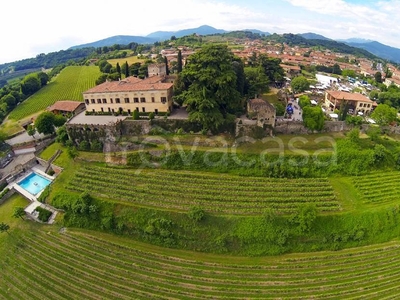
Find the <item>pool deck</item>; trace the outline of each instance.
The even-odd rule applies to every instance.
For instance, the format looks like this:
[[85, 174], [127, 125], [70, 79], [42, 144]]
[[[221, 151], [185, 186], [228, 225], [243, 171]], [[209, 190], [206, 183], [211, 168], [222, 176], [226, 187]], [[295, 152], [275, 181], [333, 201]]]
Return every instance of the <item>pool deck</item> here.
[[46, 209], [51, 211], [53, 213], [49, 219], [48, 223], [51, 224], [53, 223], [57, 212], [54, 208], [48, 205], [42, 203], [37, 200], [44, 189], [35, 195], [30, 193], [17, 183], [24, 179], [33, 173], [37, 173], [39, 175], [44, 177], [52, 182], [56, 178], [47, 174], [40, 168], [40, 165], [29, 170], [28, 170], [8, 185], [10, 189], [14, 189], [26, 198], [32, 202], [23, 210], [33, 218], [37, 220], [35, 213], [35, 209], [40, 206]]

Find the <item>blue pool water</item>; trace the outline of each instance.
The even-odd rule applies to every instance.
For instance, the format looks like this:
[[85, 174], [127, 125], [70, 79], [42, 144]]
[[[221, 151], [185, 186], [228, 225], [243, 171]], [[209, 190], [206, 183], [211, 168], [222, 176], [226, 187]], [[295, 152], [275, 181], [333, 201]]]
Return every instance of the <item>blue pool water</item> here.
[[17, 184], [30, 193], [30, 194], [35, 195], [42, 191], [47, 186], [52, 182], [48, 179], [35, 173], [30, 174]]

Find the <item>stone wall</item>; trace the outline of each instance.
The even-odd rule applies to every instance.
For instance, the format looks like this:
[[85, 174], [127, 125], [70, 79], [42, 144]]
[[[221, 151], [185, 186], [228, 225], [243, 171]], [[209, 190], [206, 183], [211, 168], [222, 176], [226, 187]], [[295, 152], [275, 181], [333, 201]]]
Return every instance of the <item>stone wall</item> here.
[[[278, 121], [273, 130], [273, 134], [308, 134], [313, 132], [306, 128], [301, 121]], [[250, 136], [254, 138], [261, 138], [272, 134], [269, 128], [265, 129], [261, 128], [254, 124], [237, 124], [237, 128], [236, 133], [237, 136]], [[323, 130], [320, 132], [343, 132], [351, 130], [354, 127], [346, 124], [344, 121], [326, 121]]]

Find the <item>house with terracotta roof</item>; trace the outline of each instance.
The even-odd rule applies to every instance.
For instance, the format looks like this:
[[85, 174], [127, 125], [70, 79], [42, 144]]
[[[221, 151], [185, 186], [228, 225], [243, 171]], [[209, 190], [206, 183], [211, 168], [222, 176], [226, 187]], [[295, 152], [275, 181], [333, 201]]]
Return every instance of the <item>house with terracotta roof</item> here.
[[83, 111], [85, 110], [85, 103], [83, 102], [69, 100], [65, 100], [63, 101], [58, 101], [54, 103], [54, 104], [47, 108], [47, 110], [54, 113], [55, 114], [61, 114], [65, 116], [67, 115], [71, 115], [72, 116], [78, 114]]
[[374, 102], [367, 97], [361, 94], [357, 93], [352, 93], [341, 91], [334, 91], [330, 90], [325, 92], [325, 106], [333, 110], [335, 109], [339, 109], [342, 102], [347, 101], [349, 109], [353, 110], [354, 114], [360, 113], [368, 115], [372, 110], [374, 106]]
[[166, 76], [157, 75], [145, 79], [141, 79], [131, 76], [119, 81], [108, 81], [98, 85], [84, 92], [83, 93], [84, 100], [87, 112], [100, 113], [120, 113], [118, 114], [126, 113], [130, 115], [134, 110], [144, 113], [154, 112], [154, 114], [172, 112], [173, 103], [172, 99], [173, 93], [173, 82], [167, 82]]

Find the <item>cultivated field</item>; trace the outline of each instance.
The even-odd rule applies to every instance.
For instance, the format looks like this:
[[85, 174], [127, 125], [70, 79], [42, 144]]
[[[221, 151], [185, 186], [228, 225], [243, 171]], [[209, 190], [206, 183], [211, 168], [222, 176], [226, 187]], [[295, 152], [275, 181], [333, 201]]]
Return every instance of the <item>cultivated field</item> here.
[[197, 205], [210, 212], [241, 215], [258, 214], [268, 208], [287, 213], [295, 211], [300, 204], [313, 202], [320, 211], [335, 211], [340, 210], [340, 206], [328, 179], [324, 178], [292, 179], [267, 178], [259, 177], [242, 177], [233, 175], [199, 172], [160, 170], [142, 170], [138, 173], [136, 169], [126, 169], [107, 167], [102, 167], [87, 164], [77, 170], [66, 188], [76, 191], [90, 191], [91, 194], [116, 200], [130, 202], [137, 205], [142, 206], [175, 210], [187, 210], [191, 207]]
[[354, 183], [360, 195], [362, 200], [366, 203], [371, 204], [383, 204], [395, 201], [400, 199], [400, 187], [399, 183], [400, 179], [400, 172], [396, 171], [390, 172], [375, 172], [368, 175], [358, 177], [354, 177]]
[[192, 253], [176, 250], [153, 247], [105, 234], [67, 229], [65, 233], [59, 233], [54, 230], [39, 227], [38, 230], [13, 232], [15, 239], [9, 243], [0, 264], [0, 298], [7, 299], [176, 299], [395, 299], [400, 296], [399, 282], [400, 278], [400, 241], [393, 241], [389, 243], [334, 252], [322, 252], [261, 258], [240, 258]]
[[60, 100], [68, 100], [83, 101], [82, 93], [88, 89], [95, 86], [95, 82], [101, 73], [97, 66], [70, 66], [62, 70], [60, 74], [51, 82], [18, 106], [11, 112], [8, 118], [15, 121], [19, 120], [32, 115], [42, 110]]

